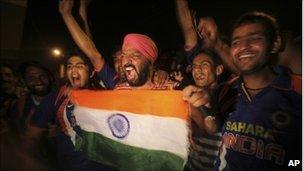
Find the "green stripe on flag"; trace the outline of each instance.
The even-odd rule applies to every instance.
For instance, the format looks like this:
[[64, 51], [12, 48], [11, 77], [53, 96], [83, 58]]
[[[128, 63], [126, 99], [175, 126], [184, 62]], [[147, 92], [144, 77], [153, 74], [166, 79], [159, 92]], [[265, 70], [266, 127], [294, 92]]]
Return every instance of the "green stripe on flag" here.
[[76, 135], [76, 149], [85, 153], [89, 159], [104, 164], [118, 168], [121, 170], [183, 170], [183, 166], [184, 160], [180, 157], [172, 153], [164, 151], [152, 150], [145, 149], [123, 144], [105, 137], [100, 134], [92, 132], [81, 130], [81, 137]]

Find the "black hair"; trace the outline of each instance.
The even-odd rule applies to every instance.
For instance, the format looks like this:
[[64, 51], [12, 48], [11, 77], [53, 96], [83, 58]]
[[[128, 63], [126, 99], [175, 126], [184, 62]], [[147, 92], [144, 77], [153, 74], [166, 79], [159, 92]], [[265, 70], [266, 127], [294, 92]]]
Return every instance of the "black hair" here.
[[[68, 57], [66, 59], [65, 66], [67, 66], [68, 60], [72, 57], [76, 56], [82, 59], [83, 60], [85, 65], [88, 66], [89, 70], [88, 76], [89, 75], [88, 85], [88, 89], [105, 89], [100, 85], [99, 81], [100, 81], [97, 77], [93, 64], [92, 65], [91, 61], [85, 54], [78, 50], [74, 50], [69, 52], [64, 56]], [[70, 84], [69, 81], [67, 81], [68, 85]], [[94, 73], [91, 77], [91, 75], [94, 71]]]
[[17, 76], [16, 70], [13, 68], [15, 67], [13, 67], [9, 64], [5, 63], [1, 63], [3, 64], [0, 64], [0, 68], [9, 68], [12, 72], [15, 77]]
[[277, 19], [273, 16], [269, 14], [263, 12], [257, 11], [253, 11], [246, 13], [239, 17], [237, 21], [235, 23], [233, 27], [233, 30], [237, 29], [236, 28], [245, 24], [255, 23], [262, 24], [265, 28], [265, 35], [269, 43], [273, 44], [278, 36], [281, 36], [281, 33]]
[[45, 67], [38, 62], [36, 61], [27, 61], [29, 62], [25, 62], [21, 64], [20, 65], [18, 69], [19, 72], [22, 78], [25, 79], [26, 70], [30, 67], [33, 67], [38, 68], [44, 71], [47, 75], [51, 84], [54, 82], [54, 77], [50, 71], [50, 70]]
[[[223, 63], [220, 56], [219, 55], [219, 54], [212, 49], [204, 48], [200, 49], [197, 53], [196, 52], [193, 59], [196, 58], [197, 55], [202, 54], [202, 53], [207, 55], [212, 61], [214, 65], [214, 67], [216, 67], [220, 65], [223, 65]], [[230, 76], [231, 75], [229, 71], [224, 68], [223, 72], [218, 77], [218, 83], [220, 83], [226, 81]]]
[[94, 67], [90, 60], [85, 54], [78, 50], [74, 50], [69, 52], [68, 52], [65, 54], [66, 58], [65, 62], [65, 66], [67, 66], [68, 62], [68, 61], [71, 57], [76, 56], [80, 58], [84, 61], [85, 65], [87, 65], [89, 68], [89, 73], [92, 73], [94, 71]]
[[219, 65], [222, 65], [222, 61], [220, 57], [217, 52], [213, 51], [215, 50], [209, 49], [204, 48], [202, 49], [201, 49], [195, 54], [193, 59], [196, 58], [197, 55], [202, 54], [202, 53], [207, 55], [212, 61], [213, 62], [215, 67]]

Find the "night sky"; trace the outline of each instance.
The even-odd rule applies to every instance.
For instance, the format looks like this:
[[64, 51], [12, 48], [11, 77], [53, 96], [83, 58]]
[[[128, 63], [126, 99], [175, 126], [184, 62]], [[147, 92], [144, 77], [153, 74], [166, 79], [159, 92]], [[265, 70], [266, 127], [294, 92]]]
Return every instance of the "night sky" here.
[[[128, 0], [93, 0], [90, 5], [88, 14], [93, 37], [97, 47], [102, 54], [107, 57], [115, 46], [119, 46], [124, 35], [131, 32], [143, 33], [148, 35], [155, 40], [161, 51], [183, 48], [183, 41], [181, 33], [176, 20], [174, 2], [173, 0], [144, 0], [140, 1]], [[236, 18], [247, 11], [256, 10], [261, 10], [272, 14], [278, 17], [281, 27], [285, 30], [290, 30], [296, 35], [301, 35], [301, 5], [301, 0], [205, 0], [189, 0], [190, 7], [196, 10], [198, 16], [213, 16], [218, 25], [220, 31], [229, 37], [231, 27]], [[29, 0], [24, 30], [22, 45], [22, 49], [32, 50], [36, 56], [43, 56], [46, 61], [51, 58], [49, 55], [49, 49], [56, 46], [62, 48], [66, 51], [75, 47], [75, 45], [70, 36], [64, 24], [58, 11], [58, 1], [54, 0]]]

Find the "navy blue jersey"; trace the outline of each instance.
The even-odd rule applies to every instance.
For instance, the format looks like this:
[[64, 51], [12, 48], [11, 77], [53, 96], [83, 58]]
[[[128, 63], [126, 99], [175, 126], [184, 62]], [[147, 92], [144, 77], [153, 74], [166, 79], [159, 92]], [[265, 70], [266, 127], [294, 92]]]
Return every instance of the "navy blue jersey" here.
[[302, 96], [293, 90], [291, 77], [283, 72], [279, 71], [274, 81], [269, 86], [265, 88], [253, 98], [250, 97], [244, 86], [240, 79], [237, 88], [239, 93], [235, 111], [231, 113], [224, 124], [222, 134], [223, 138], [223, 142], [217, 162], [216, 166], [218, 170], [226, 169], [231, 170], [281, 170], [287, 168], [289, 160], [301, 160], [301, 110]]
[[118, 82], [118, 78], [114, 78], [116, 77], [116, 73], [114, 69], [110, 67], [108, 63], [106, 62], [105, 62], [101, 70], [96, 73], [97, 79], [102, 81], [104, 84], [105, 88], [110, 89], [114, 89], [115, 86]]
[[26, 94], [18, 99], [18, 100], [14, 105], [10, 112], [13, 122], [14, 126], [17, 130], [20, 133], [24, 133], [26, 129], [26, 126], [30, 120], [31, 117], [35, 111], [39, 104], [35, 104], [35, 103], [31, 95], [32, 94]]

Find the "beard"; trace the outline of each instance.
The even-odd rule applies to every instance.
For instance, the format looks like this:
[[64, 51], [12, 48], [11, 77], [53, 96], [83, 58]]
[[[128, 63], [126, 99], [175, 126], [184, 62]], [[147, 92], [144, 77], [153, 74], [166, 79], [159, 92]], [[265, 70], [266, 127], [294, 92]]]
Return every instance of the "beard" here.
[[[143, 67], [142, 67], [138, 72], [136, 68], [135, 71], [138, 77], [133, 81], [127, 79], [127, 83], [128, 82], [130, 86], [134, 87], [138, 87], [144, 85], [147, 81], [149, 77], [150, 73], [149, 68], [149, 64], [147, 63], [145, 63]], [[135, 67], [135, 66], [131, 64], [129, 66], [133, 67], [134, 69]]]

